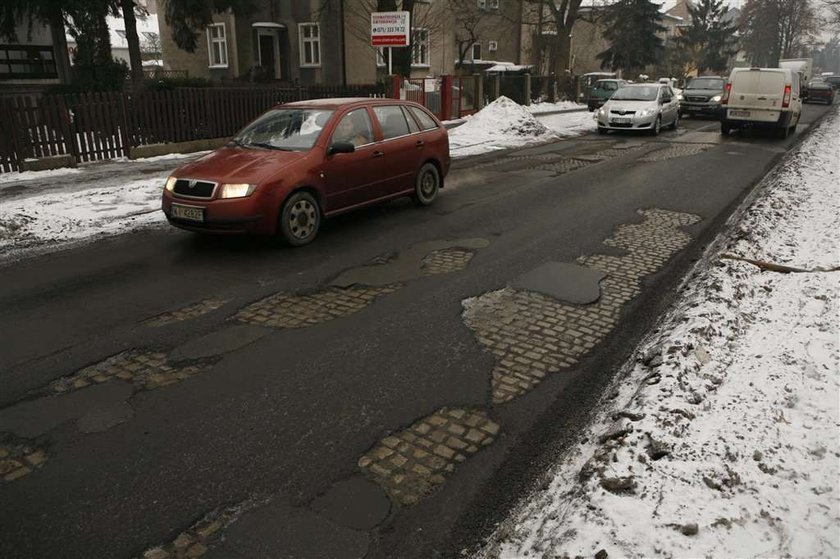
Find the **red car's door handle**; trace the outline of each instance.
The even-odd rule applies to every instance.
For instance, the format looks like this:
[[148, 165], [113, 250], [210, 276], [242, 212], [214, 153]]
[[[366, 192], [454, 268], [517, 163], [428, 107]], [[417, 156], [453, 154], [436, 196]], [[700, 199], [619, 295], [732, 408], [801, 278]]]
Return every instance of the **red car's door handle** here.
[[371, 155], [375, 158], [382, 157], [384, 154], [384, 152], [378, 151], [374, 151]]
[[416, 147], [419, 148], [420, 148], [424, 147], [425, 143], [423, 140], [418, 140], [416, 143]]

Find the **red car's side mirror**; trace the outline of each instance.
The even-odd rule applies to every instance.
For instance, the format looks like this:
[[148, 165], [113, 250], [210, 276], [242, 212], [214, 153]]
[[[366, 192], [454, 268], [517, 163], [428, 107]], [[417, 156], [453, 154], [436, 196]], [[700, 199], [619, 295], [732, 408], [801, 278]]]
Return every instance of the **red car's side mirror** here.
[[341, 141], [335, 142], [327, 148], [327, 156], [342, 153], [353, 153], [355, 150], [355, 146], [350, 142], [346, 142]]

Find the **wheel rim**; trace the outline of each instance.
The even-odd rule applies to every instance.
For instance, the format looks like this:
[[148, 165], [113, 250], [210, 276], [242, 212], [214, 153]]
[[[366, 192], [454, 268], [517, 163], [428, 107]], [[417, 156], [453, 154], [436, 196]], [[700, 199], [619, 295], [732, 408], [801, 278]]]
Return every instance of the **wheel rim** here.
[[314, 233], [317, 222], [317, 210], [315, 206], [307, 200], [298, 200], [291, 208], [288, 219], [289, 229], [293, 236], [299, 239], [304, 239], [310, 236]]
[[422, 174], [420, 185], [420, 194], [425, 200], [434, 195], [437, 185], [437, 178], [435, 172], [428, 170]]

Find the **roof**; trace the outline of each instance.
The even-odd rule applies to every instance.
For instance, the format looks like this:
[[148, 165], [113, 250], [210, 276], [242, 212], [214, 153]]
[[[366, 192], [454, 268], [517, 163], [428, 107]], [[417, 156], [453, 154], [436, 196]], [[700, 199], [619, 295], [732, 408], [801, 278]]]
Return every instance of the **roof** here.
[[514, 72], [526, 70], [530, 69], [534, 66], [530, 65], [520, 65], [509, 63], [498, 63], [486, 69], [487, 72]]
[[398, 99], [388, 98], [356, 97], [348, 97], [344, 98], [330, 98], [306, 100], [283, 104], [284, 107], [307, 107], [330, 108], [336, 108], [364, 102], [366, 103], [381, 104], [385, 103], [392, 104], [395, 102], [406, 102]]

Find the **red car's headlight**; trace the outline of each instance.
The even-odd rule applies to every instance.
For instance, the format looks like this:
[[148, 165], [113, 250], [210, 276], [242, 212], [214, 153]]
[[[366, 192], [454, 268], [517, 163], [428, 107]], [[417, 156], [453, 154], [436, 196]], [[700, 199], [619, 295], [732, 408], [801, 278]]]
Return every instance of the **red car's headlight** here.
[[167, 180], [165, 184], [165, 190], [169, 192], [173, 192], [177, 179], [176, 177], [170, 176]]
[[223, 199], [240, 198], [250, 196], [255, 190], [257, 185], [253, 184], [222, 184], [221, 187], [219, 197]]

